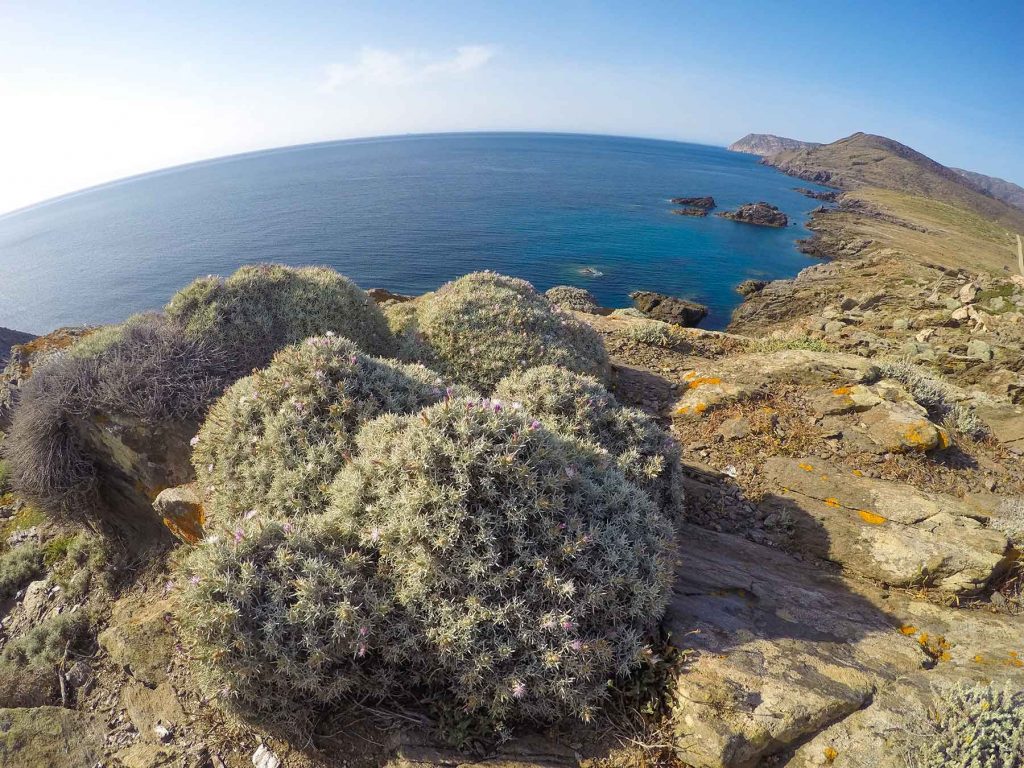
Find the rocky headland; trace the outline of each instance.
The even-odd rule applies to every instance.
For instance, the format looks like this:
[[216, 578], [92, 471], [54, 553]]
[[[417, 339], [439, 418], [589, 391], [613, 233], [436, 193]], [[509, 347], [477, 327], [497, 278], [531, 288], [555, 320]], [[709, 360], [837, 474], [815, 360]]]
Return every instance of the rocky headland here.
[[785, 151], [817, 147], [821, 144], [802, 141], [770, 134], [749, 134], [728, 146], [729, 151], [741, 152], [766, 157]]

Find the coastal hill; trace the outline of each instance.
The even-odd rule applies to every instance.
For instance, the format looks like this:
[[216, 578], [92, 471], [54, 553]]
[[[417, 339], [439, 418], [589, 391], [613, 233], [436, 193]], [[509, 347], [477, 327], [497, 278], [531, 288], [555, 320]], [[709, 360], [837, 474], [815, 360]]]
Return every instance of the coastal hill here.
[[818, 143], [801, 141], [771, 134], [756, 134], [752, 133], [745, 136], [732, 144], [727, 148], [731, 151], [740, 152], [758, 155], [762, 157], [767, 157], [781, 152], [821, 146]]
[[958, 168], [952, 168], [956, 173], [960, 174], [992, 196], [1024, 211], [1024, 187], [997, 177], [990, 176]]
[[933, 199], [964, 207], [981, 215], [1017, 229], [1024, 228], [1024, 214], [992, 196], [974, 181], [897, 141], [881, 136], [859, 132], [829, 144], [784, 151], [771, 156], [765, 161], [783, 172], [803, 179], [844, 189], [875, 187]]

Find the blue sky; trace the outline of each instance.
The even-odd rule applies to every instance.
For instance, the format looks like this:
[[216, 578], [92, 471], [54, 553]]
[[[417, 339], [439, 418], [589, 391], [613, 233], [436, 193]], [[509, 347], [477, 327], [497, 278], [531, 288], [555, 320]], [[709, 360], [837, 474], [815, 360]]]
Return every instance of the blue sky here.
[[748, 132], [767, 132], [828, 142], [859, 130], [895, 137], [944, 163], [1024, 182], [1024, 2], [747, 2], [723, 0], [657, 3], [565, 2], [260, 2], [71, 2], [2, 0], [0, 9], [0, 212], [126, 175], [225, 154], [290, 144], [379, 134], [477, 130], [556, 130], [646, 136], [724, 145]]

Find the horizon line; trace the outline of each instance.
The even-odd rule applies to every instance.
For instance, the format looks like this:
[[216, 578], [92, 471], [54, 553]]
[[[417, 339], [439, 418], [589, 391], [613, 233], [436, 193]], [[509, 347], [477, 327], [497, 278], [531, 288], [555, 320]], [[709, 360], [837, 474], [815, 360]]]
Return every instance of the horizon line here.
[[659, 137], [564, 131], [508, 130], [468, 130], [464, 131], [441, 131], [417, 133], [401, 133], [333, 139], [270, 147], [200, 159], [117, 178], [64, 193], [0, 213], [0, 220], [96, 191], [147, 178], [169, 173], [174, 173], [198, 167], [239, 160], [259, 155], [300, 151], [331, 145], [382, 142], [450, 136], [487, 136], [510, 135], [556, 136], [588, 138], [627, 139], [699, 146], [727, 149], [727, 146], [680, 139], [669, 139]]

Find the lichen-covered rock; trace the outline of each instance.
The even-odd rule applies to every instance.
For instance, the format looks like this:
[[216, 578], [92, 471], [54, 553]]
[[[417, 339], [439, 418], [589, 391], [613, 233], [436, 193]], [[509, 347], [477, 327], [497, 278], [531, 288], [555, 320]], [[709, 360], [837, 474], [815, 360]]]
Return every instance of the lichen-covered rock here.
[[104, 724], [94, 715], [59, 707], [44, 707], [0, 709], [0, 765], [21, 768], [54, 768], [58, 766], [96, 766], [104, 757]]
[[788, 226], [788, 217], [775, 206], [765, 202], [758, 202], [742, 205], [737, 210], [718, 213], [720, 217], [739, 222], [762, 226], [780, 228]]
[[708, 315], [708, 307], [695, 302], [650, 291], [635, 291], [629, 294], [636, 309], [648, 318], [685, 327], [695, 327]]

